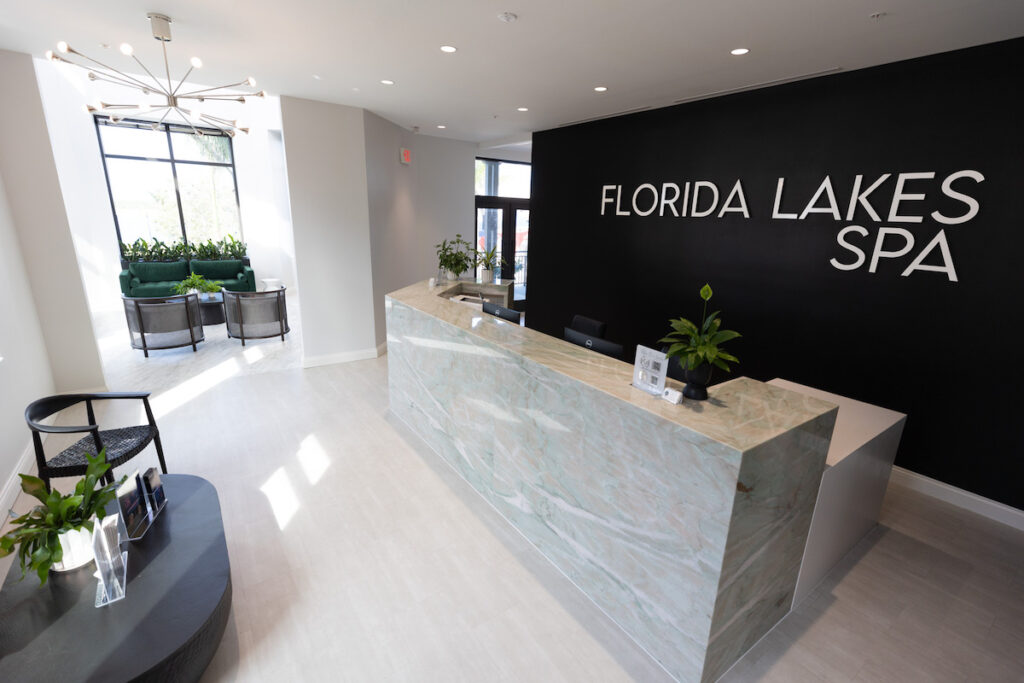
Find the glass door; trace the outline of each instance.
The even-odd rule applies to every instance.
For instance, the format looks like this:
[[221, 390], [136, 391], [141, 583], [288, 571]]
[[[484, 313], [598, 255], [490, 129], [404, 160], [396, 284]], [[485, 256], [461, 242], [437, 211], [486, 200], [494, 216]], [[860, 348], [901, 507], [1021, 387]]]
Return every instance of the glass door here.
[[482, 252], [496, 247], [501, 260], [501, 269], [494, 275], [504, 280], [514, 280], [514, 308], [521, 311], [525, 310], [527, 277], [527, 259], [529, 224], [529, 199], [521, 199], [477, 196], [476, 201], [477, 222], [475, 247]]

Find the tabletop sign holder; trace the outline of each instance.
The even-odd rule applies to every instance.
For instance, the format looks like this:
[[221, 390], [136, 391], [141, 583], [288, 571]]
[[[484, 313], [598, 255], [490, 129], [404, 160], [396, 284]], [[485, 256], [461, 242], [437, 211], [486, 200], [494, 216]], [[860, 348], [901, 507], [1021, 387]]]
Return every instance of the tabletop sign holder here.
[[665, 387], [668, 362], [666, 354], [644, 346], [637, 345], [632, 386], [656, 396], [662, 396]]
[[145, 482], [137, 470], [117, 489], [118, 501], [128, 540], [134, 542], [141, 540], [152, 525], [154, 521], [167, 504], [159, 477], [154, 468], [150, 468], [145, 475]]
[[95, 597], [95, 607], [101, 607], [123, 599], [126, 594], [127, 551], [120, 550], [119, 515], [113, 514], [105, 517], [94, 525], [92, 541], [97, 568], [95, 575], [98, 579]]

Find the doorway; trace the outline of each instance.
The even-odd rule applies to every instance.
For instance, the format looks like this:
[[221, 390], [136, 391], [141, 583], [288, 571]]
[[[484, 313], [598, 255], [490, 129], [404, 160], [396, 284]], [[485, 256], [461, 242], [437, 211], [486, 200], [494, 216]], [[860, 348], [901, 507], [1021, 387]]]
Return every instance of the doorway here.
[[528, 268], [528, 248], [530, 213], [530, 164], [477, 158], [477, 168], [475, 248], [482, 251], [496, 250], [501, 259], [499, 272], [495, 274], [503, 280], [514, 280], [513, 308], [520, 311], [526, 311]]

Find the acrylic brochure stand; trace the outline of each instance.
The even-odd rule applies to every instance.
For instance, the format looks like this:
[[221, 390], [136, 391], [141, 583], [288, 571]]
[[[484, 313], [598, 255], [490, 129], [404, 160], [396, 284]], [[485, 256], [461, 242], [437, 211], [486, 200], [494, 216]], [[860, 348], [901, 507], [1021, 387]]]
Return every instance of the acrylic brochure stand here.
[[126, 588], [127, 552], [120, 551], [119, 515], [115, 514], [106, 517], [95, 525], [93, 532], [93, 547], [97, 568], [96, 576], [99, 580], [96, 591], [95, 604], [97, 608], [125, 598]]

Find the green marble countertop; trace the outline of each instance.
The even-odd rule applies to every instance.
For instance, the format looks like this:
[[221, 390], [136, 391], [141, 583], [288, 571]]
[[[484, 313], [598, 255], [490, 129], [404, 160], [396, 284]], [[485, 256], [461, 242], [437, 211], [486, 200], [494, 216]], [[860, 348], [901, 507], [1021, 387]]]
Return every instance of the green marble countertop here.
[[[387, 298], [411, 307], [461, 329], [506, 351], [520, 356], [721, 443], [741, 451], [749, 450], [837, 408], [834, 404], [745, 377], [738, 377], [708, 388], [709, 401], [694, 401], [684, 398], [682, 405], [674, 405], [631, 386], [633, 365], [597, 353], [555, 337], [490, 316], [445, 298], [454, 283], [445, 283], [432, 287], [424, 281], [390, 293]], [[670, 379], [668, 385], [681, 389], [681, 384]]]

